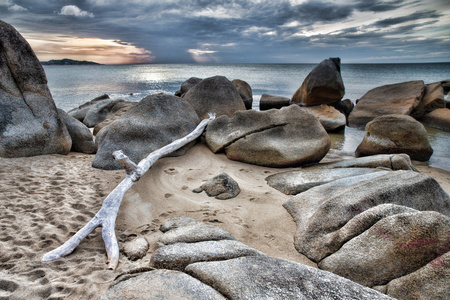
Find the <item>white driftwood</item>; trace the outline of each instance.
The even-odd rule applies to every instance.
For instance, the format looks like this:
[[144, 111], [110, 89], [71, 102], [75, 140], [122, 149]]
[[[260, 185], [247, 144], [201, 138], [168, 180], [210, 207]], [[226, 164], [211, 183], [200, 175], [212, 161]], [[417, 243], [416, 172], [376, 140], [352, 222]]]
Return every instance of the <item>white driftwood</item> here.
[[117, 239], [115, 233], [115, 223], [122, 200], [124, 195], [142, 175], [146, 173], [153, 164], [160, 158], [176, 150], [198, 138], [203, 132], [208, 123], [215, 118], [215, 114], [209, 114], [210, 118], [202, 121], [190, 134], [171, 143], [151, 153], [137, 165], [133, 162], [120, 150], [113, 153], [114, 157], [123, 166], [127, 173], [125, 178], [106, 198], [97, 214], [80, 230], [61, 246], [45, 254], [42, 259], [44, 261], [52, 261], [69, 254], [79, 245], [82, 240], [98, 226], [102, 226], [102, 235], [105, 245], [109, 264], [109, 268], [115, 270], [118, 264], [119, 254], [119, 249]]

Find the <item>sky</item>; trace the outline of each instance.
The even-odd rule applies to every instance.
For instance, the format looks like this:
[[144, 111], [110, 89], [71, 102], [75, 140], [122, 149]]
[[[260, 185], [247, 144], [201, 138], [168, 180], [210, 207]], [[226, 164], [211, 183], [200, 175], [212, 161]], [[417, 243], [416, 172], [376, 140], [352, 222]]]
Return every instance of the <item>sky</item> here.
[[0, 19], [12, 25], [26, 38], [41, 61], [66, 58], [93, 61], [104, 64], [167, 63], [316, 63], [328, 57], [340, 57], [343, 63], [450, 62], [450, 0], [238, 0], [82, 0], [0, 0]]

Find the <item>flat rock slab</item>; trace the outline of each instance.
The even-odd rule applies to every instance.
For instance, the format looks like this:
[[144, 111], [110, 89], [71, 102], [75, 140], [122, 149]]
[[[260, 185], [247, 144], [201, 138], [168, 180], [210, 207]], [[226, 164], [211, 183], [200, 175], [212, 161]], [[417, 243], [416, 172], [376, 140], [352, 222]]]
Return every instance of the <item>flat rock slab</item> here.
[[332, 106], [327, 105], [323, 104], [318, 106], [305, 106], [301, 108], [311, 114], [318, 119], [327, 132], [334, 132], [339, 131], [344, 129], [346, 125], [346, 116], [338, 110]]
[[406, 154], [380, 154], [376, 155], [368, 156], [354, 159], [350, 159], [322, 165], [321, 168], [327, 168], [325, 169], [334, 168], [386, 168], [394, 170], [415, 170], [415, 167], [413, 166], [409, 156]]
[[205, 241], [228, 240], [236, 240], [231, 234], [220, 228], [199, 222], [199, 223], [179, 227], [171, 229], [164, 233], [157, 242], [163, 245], [168, 245], [178, 243], [192, 243]]
[[433, 111], [427, 114], [423, 117], [419, 120], [429, 126], [440, 130], [450, 132], [450, 109], [448, 108], [441, 108]]
[[285, 172], [271, 175], [266, 178], [267, 184], [272, 187], [288, 195], [295, 195], [305, 191], [313, 187], [327, 183], [335, 180], [372, 173], [380, 171], [384, 169], [376, 168], [338, 168], [334, 169], [302, 169], [304, 170]]
[[396, 114], [409, 115], [419, 104], [422, 100], [425, 90], [425, 85], [423, 81], [409, 81], [411, 82], [406, 82], [382, 86], [373, 89], [367, 92], [358, 102], [349, 116], [348, 121], [350, 127], [364, 128], [367, 123], [379, 116], [391, 114]]
[[171, 269], [176, 270], [184, 270], [187, 265], [197, 262], [224, 260], [245, 256], [265, 256], [265, 254], [259, 251], [249, 247], [242, 243], [234, 240], [222, 240], [218, 241], [208, 241], [193, 243], [177, 243], [161, 247], [156, 250], [152, 258], [152, 263], [155, 268]]
[[291, 198], [284, 206], [293, 217], [297, 225], [297, 230], [294, 243], [297, 250], [312, 260], [317, 262], [336, 251], [336, 242], [330, 239], [334, 232], [342, 227], [355, 216], [379, 204], [389, 203], [401, 205], [423, 211], [434, 210], [446, 215], [450, 215], [450, 197], [433, 178], [425, 174], [409, 171], [382, 171], [374, 173], [337, 180], [323, 185], [312, 188]]
[[143, 300], [149, 299], [172, 300], [199, 299], [197, 300], [222, 300], [226, 299], [219, 293], [209, 286], [204, 284], [198, 280], [182, 272], [170, 270], [156, 270], [147, 272], [120, 282], [111, 286], [99, 299], [102, 300], [122, 300], [126, 299]]
[[264, 257], [244, 257], [224, 261], [196, 263], [188, 266], [185, 271], [206, 284], [213, 286], [222, 294], [229, 299], [278, 299], [282, 300], [290, 299], [391, 299], [390, 297], [331, 273], [286, 260], [266, 256]]

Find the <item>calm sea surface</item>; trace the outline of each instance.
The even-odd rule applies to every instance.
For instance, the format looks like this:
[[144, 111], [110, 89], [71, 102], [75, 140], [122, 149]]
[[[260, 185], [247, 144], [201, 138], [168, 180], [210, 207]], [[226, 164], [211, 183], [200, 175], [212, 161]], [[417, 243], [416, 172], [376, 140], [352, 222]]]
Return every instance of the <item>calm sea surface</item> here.
[[[139, 101], [146, 96], [158, 93], [174, 94], [185, 80], [191, 77], [205, 78], [217, 75], [226, 76], [229, 80], [240, 79], [249, 83], [252, 88], [254, 100], [253, 104], [254, 109], [258, 109], [261, 95], [266, 94], [288, 97], [290, 98], [316, 64], [217, 64], [211, 65], [181, 64], [147, 65], [108, 65], [64, 66], [44, 66], [48, 80], [48, 84], [57, 106], [67, 111], [100, 95], [107, 94], [113, 99], [123, 99], [129, 101]], [[355, 101], [364, 95], [368, 90], [382, 85], [414, 80], [423, 80], [426, 84], [450, 78], [450, 63], [433, 63], [431, 64], [341, 64], [341, 73], [346, 90], [345, 98]], [[427, 128], [434, 153], [430, 161], [430, 165], [450, 171], [450, 133]], [[351, 128], [346, 128], [345, 134], [332, 134], [333, 146], [333, 152], [338, 155], [352, 155], [362, 139], [365, 132]]]

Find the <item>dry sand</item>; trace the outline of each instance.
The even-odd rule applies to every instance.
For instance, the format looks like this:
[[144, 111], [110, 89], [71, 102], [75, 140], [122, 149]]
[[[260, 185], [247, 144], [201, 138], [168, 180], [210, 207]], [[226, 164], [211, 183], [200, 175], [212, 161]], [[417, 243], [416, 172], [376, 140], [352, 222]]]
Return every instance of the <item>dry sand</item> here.
[[[214, 154], [201, 142], [184, 156], [176, 158], [164, 158], [158, 161], [125, 196], [117, 219], [116, 230], [120, 245], [138, 236], [144, 236], [150, 244], [150, 251], [143, 259], [131, 262], [121, 253], [119, 265], [116, 272], [106, 269], [106, 256], [100, 228], [88, 236], [72, 254], [53, 262], [41, 262], [42, 255], [62, 244], [87, 222], [99, 209], [105, 196], [125, 177], [124, 171], [102, 171], [90, 167], [94, 156], [74, 153], [67, 156], [49, 155], [28, 158], [0, 159], [0, 299], [97, 299], [109, 286], [116, 276], [128, 270], [148, 265], [157, 240], [161, 235], [158, 228], [164, 221], [177, 216], [186, 216], [200, 220], [228, 231], [240, 241], [267, 254], [314, 266], [312, 262], [295, 250], [293, 244], [295, 225], [292, 219], [282, 206], [290, 197], [268, 186], [264, 179], [269, 175], [284, 170], [254, 166], [228, 160], [223, 154]], [[229, 200], [218, 200], [209, 197], [204, 193], [196, 194], [191, 191], [200, 186], [201, 182], [225, 171], [237, 181], [242, 191], [236, 198]], [[417, 169], [437, 179], [446, 192], [450, 194], [450, 172], [428, 167], [424, 164], [419, 164]]]

